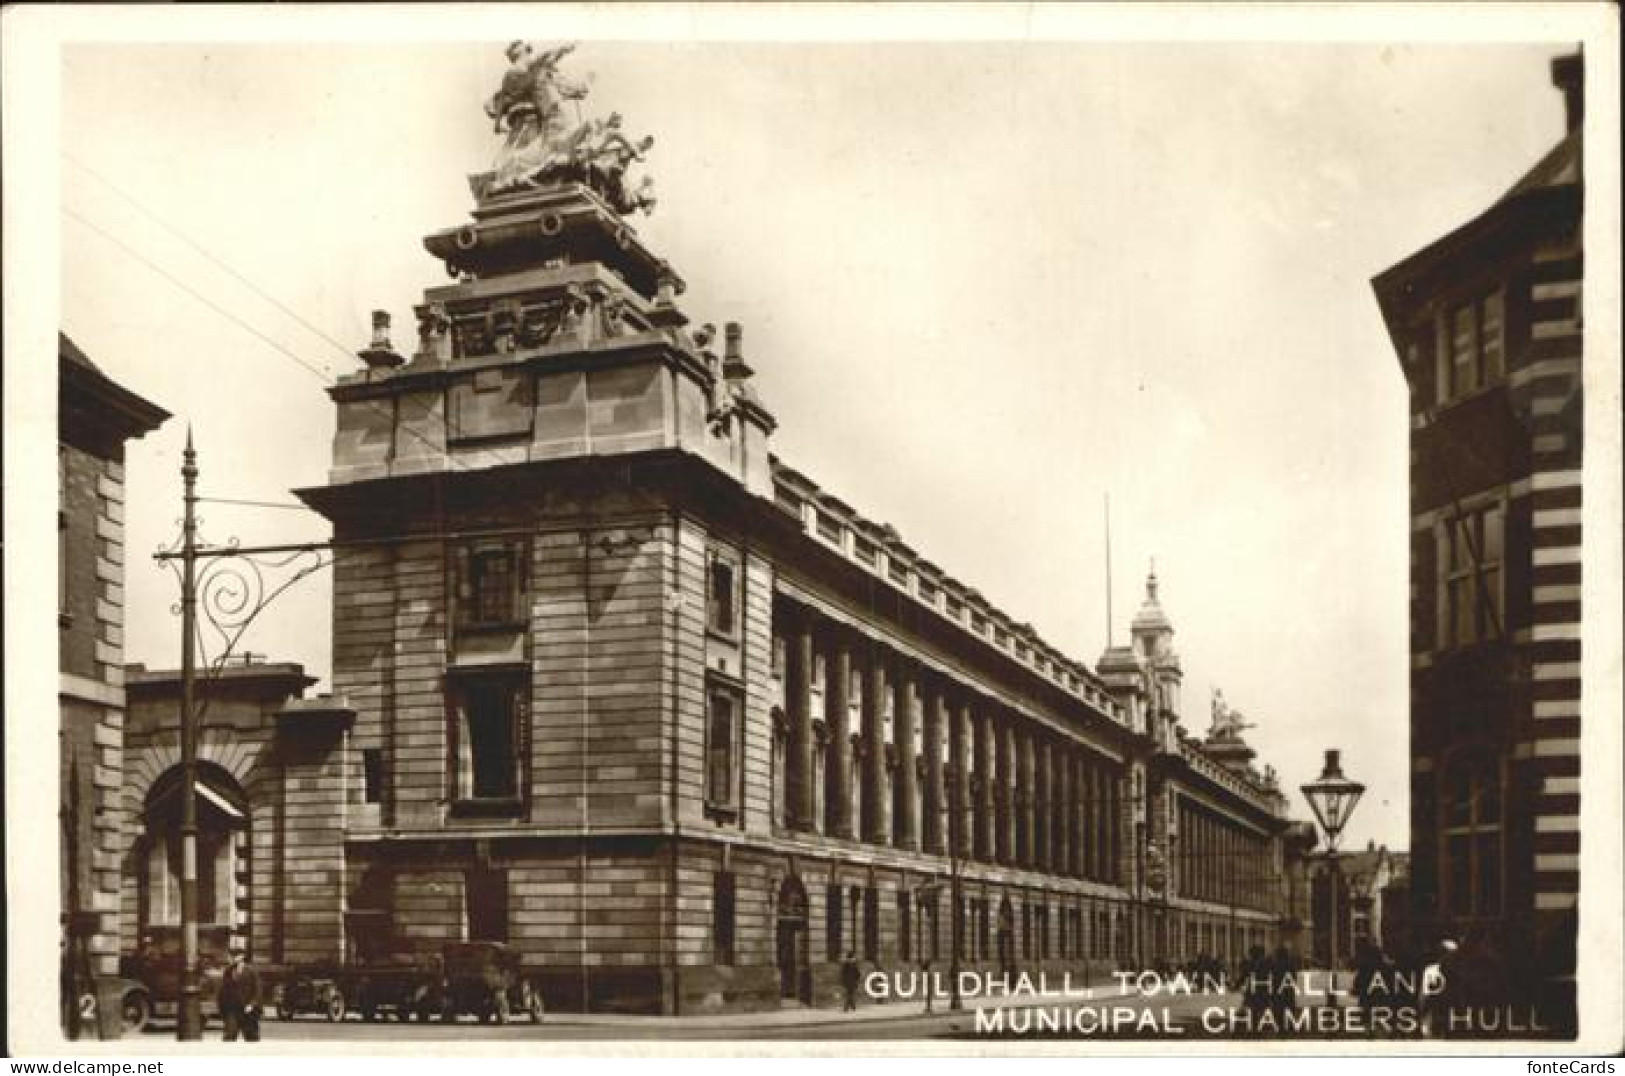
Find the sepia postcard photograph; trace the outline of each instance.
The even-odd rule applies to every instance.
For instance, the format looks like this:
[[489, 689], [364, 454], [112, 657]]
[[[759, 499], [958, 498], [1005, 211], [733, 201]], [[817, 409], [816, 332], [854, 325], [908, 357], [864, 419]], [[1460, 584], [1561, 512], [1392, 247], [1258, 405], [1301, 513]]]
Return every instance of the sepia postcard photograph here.
[[6, 1045], [18, 1056], [758, 1054], [1608, 1055], [1623, 1048], [1618, 10], [1606, 4], [1240, 4], [10, 7], [4, 12]]

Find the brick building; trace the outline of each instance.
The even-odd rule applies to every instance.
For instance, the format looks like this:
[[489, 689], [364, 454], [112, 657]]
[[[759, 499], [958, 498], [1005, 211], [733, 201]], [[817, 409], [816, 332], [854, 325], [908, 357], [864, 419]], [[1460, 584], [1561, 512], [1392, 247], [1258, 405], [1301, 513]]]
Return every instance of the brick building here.
[[121, 841], [125, 822], [121, 792], [126, 699], [123, 681], [124, 442], [155, 430], [169, 415], [107, 377], [66, 335], [59, 333], [58, 554], [60, 717], [59, 795], [64, 1025], [70, 1035], [93, 1032], [80, 1022], [95, 1020], [104, 1037], [118, 1034], [118, 1005], [82, 1002], [98, 978], [116, 973], [119, 950], [117, 903]]
[[1374, 289], [1410, 390], [1411, 472], [1411, 839], [1414, 928], [1430, 940], [1453, 935], [1507, 993], [1540, 1005], [1547, 1025], [1572, 1030], [1579, 870], [1582, 384], [1582, 63], [1575, 54], [1553, 61], [1552, 78], [1566, 99], [1567, 134], [1488, 210], [1375, 278]]
[[339, 411], [329, 483], [297, 492], [335, 527], [333, 708], [354, 717], [298, 813], [317, 865], [290, 873], [302, 912], [276, 921], [268, 952], [289, 962], [382, 947], [431, 949], [456, 938], [504, 940], [523, 952], [555, 1008], [678, 1012], [832, 1000], [843, 953], [885, 968], [946, 967], [956, 939], [965, 968], [1093, 971], [1277, 941], [1285, 802], [1234, 730], [1200, 743], [1178, 728], [1180, 668], [1153, 581], [1130, 647], [1111, 649], [1092, 671], [769, 452], [775, 419], [757, 394], [739, 328], [692, 327], [677, 303], [681, 278], [636, 235], [619, 172], [567, 161], [603, 128], [585, 125], [518, 183], [513, 159], [476, 181], [473, 220], [424, 239], [457, 281], [424, 292], [413, 355], [397, 354], [382, 314], [361, 368], [328, 390]]

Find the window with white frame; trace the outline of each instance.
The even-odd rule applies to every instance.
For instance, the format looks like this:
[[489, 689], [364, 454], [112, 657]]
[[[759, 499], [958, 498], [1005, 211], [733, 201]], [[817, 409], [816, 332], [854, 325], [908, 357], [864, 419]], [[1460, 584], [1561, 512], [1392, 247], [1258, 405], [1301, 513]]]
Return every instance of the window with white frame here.
[[1437, 403], [1444, 404], [1500, 381], [1505, 375], [1505, 322], [1503, 293], [1497, 290], [1453, 306], [1440, 314], [1436, 321], [1436, 367]]
[[1502, 505], [1496, 502], [1464, 510], [1444, 520], [1439, 536], [1438, 648], [1443, 649], [1466, 646], [1496, 638], [1500, 636], [1504, 611], [1502, 581], [1505, 515]]

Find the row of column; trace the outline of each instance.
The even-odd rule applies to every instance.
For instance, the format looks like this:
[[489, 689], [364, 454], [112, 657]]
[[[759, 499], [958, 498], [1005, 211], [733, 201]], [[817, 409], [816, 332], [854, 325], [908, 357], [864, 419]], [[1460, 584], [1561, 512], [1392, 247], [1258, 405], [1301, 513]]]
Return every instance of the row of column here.
[[[1107, 882], [1121, 882], [1125, 796], [1117, 768], [1103, 757], [940, 674], [838, 625], [802, 611], [780, 618], [785, 641], [786, 819], [791, 828], [939, 854], [946, 853], [951, 838], [960, 857]], [[814, 690], [815, 654], [823, 654], [825, 738], [821, 746], [815, 733]], [[825, 782], [825, 817], [818, 818], [816, 788], [820, 768]], [[893, 734], [887, 742], [885, 719], [888, 692], [891, 703]], [[853, 728], [853, 689], [859, 693], [857, 728]], [[814, 763], [817, 750], [825, 752], [821, 767]]]
[[1276, 876], [1265, 839], [1237, 829], [1204, 812], [1187, 807], [1181, 810], [1178, 884], [1180, 893], [1198, 899], [1261, 908], [1270, 907], [1270, 888]]

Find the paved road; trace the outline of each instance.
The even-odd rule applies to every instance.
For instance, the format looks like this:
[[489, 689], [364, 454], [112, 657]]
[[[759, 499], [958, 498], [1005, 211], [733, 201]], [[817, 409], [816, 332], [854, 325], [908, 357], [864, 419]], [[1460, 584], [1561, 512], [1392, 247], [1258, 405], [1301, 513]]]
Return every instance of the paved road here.
[[[337, 1024], [309, 1016], [290, 1021], [270, 1019], [263, 1023], [263, 1038], [270, 1042], [447, 1042], [539, 1042], [656, 1040], [696, 1042], [754, 1040], [873, 1041], [937, 1039], [974, 1040], [987, 1037], [977, 1027], [973, 1010], [925, 1015], [917, 1003], [884, 1007], [896, 1013], [868, 1010], [850, 1019], [833, 1010], [807, 1010], [791, 1013], [767, 1013], [756, 1022], [747, 1017], [666, 1019], [595, 1017], [553, 1014], [540, 1027], [522, 1019], [502, 1027], [464, 1020], [452, 1025], [433, 1023], [363, 1022], [353, 1017]], [[1233, 995], [1204, 995], [1178, 998], [1042, 1001], [1038, 1004], [1053, 1011], [1107, 1006], [1118, 1011], [1119, 1030], [1068, 1035], [1044, 1034], [1035, 1037], [1083, 1042], [1090, 1039], [1159, 1038], [1177, 1041], [1201, 1037], [1199, 1014], [1208, 1006], [1228, 1006], [1237, 1003]], [[1018, 1010], [1032, 1007], [1010, 1005], [1005, 1017], [1018, 1032], [1025, 1026]], [[173, 1035], [173, 1026], [159, 1025], [142, 1036], [150, 1040]], [[216, 1041], [220, 1034], [218, 1025], [210, 1025], [205, 1038]], [[1164, 1029], [1171, 1026], [1185, 1030], [1177, 1038]], [[1023, 1032], [1007, 1038], [1028, 1037]]]

